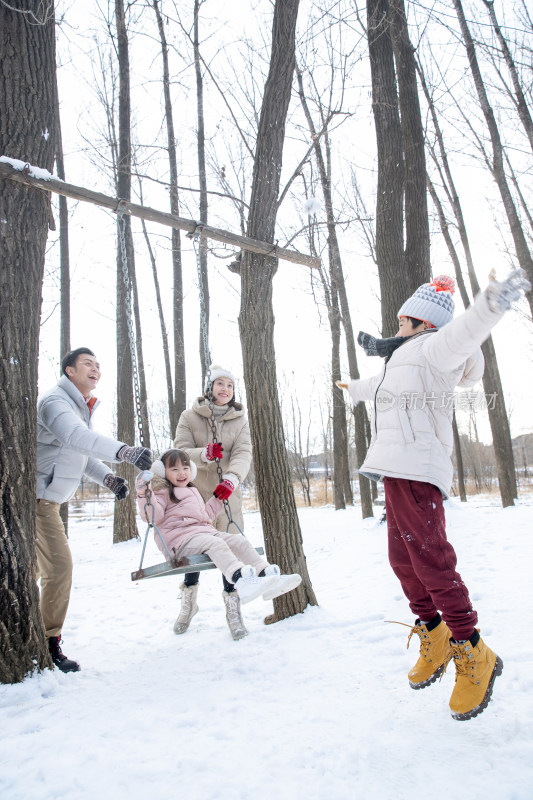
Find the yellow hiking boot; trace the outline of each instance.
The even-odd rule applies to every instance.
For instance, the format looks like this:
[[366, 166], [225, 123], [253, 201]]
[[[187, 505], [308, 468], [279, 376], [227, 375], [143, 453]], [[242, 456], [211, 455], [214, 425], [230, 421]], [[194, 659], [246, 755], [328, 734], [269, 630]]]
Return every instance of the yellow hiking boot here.
[[456, 672], [455, 686], [449, 703], [453, 719], [468, 720], [483, 712], [490, 701], [495, 678], [503, 672], [503, 662], [483, 641], [476, 630], [477, 642], [474, 637], [464, 643], [451, 642], [452, 656], [455, 664]]
[[[408, 674], [409, 684], [414, 689], [420, 689], [428, 686], [441, 676], [452, 657], [450, 641], [452, 635], [446, 623], [439, 617], [423, 626], [418, 619], [412, 628], [408, 639], [407, 648], [414, 633], [420, 637], [420, 654], [417, 662]], [[427, 626], [430, 625], [430, 631]]]

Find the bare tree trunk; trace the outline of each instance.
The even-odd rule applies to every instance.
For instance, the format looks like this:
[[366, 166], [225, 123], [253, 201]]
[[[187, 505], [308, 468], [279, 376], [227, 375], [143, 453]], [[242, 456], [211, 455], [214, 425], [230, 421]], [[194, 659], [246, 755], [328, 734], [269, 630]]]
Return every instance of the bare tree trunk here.
[[341, 327], [336, 287], [333, 283], [330, 293], [329, 316], [332, 343], [331, 352], [332, 392], [333, 414], [333, 485], [335, 509], [340, 510], [346, 508], [345, 495], [345, 476], [348, 468], [347, 459], [347, 445], [346, 412], [344, 398], [341, 390], [337, 387], [335, 382], [341, 380], [340, 356], [340, 349]]
[[[274, 614], [271, 621], [279, 620], [304, 610], [307, 604], [317, 604], [308, 573], [290, 474], [277, 386], [274, 341], [274, 322], [272, 298], [272, 281], [277, 268], [276, 258], [244, 252], [241, 262], [241, 305], [239, 321], [253, 450], [255, 475], [268, 560], [279, 564], [283, 572], [296, 571], [302, 575], [302, 584], [295, 590], [274, 600]], [[295, 0], [275, 0], [270, 68], [265, 86], [258, 131], [247, 234], [269, 242], [274, 242], [276, 216], [286, 119], [295, 64], [295, 30], [299, 1]]]
[[[69, 250], [69, 231], [67, 198], [59, 195], [59, 218], [60, 268], [60, 345], [59, 349], [60, 363], [63, 356], [71, 350], [70, 335], [70, 273]], [[57, 130], [55, 154], [55, 160], [58, 177], [62, 180], [66, 180], [65, 173], [62, 142], [61, 120], [59, 108], [59, 101], [58, 88], [56, 79], [56, 114]], [[69, 502], [60, 505], [60, 515], [66, 533], [68, 539], [68, 520]]]
[[[482, 76], [477, 59], [475, 48], [463, 11], [461, 0], [452, 0], [458, 17], [469, 62], [481, 108], [485, 117], [491, 140], [493, 153], [492, 172], [498, 187], [507, 216], [519, 264], [526, 272], [531, 283], [533, 284], [533, 262], [519, 217], [506, 179], [503, 161], [503, 148], [494, 113], [487, 96]], [[533, 291], [529, 291], [527, 297], [533, 314]]]
[[402, 133], [405, 170], [404, 175], [405, 221], [405, 266], [407, 273], [407, 287], [410, 295], [422, 284], [429, 281], [431, 276], [429, 227], [427, 201], [424, 137], [418, 93], [414, 49], [409, 38], [405, 13], [404, 0], [389, 0], [389, 15], [392, 41], [396, 67]]
[[[340, 305], [341, 318], [345, 334], [350, 374], [352, 380], [360, 377], [358, 368], [354, 336], [337, 234], [331, 188], [331, 168], [330, 145], [327, 129], [327, 123], [330, 113], [329, 109], [323, 127], [326, 158], [308, 106], [303, 83], [303, 73], [297, 69], [297, 75], [300, 98], [311, 136], [319, 172], [327, 220], [331, 292], [336, 291]], [[361, 413], [354, 413], [356, 443], [358, 466], [362, 464], [367, 451], [366, 441], [364, 433], [364, 418], [367, 412], [363, 404]], [[351, 485], [347, 453], [348, 440], [345, 416], [343, 426], [339, 426], [339, 430], [346, 440], [346, 456], [343, 468], [343, 479], [345, 500], [350, 504], [354, 503]], [[358, 474], [363, 517], [372, 516], [372, 505], [368, 478]], [[332, 374], [334, 418], [338, 400], [336, 396], [335, 375]], [[335, 372], [335, 356], [332, 357], [332, 372]], [[338, 451], [338, 445], [334, 442], [334, 452]], [[338, 358], [339, 369], [340, 373], [340, 358]], [[336, 427], [334, 423], [334, 440]], [[336, 314], [340, 313], [337, 307]]]
[[387, 17], [388, 11], [388, 0], [367, 0], [367, 24], [372, 84], [372, 104], [376, 130], [378, 165], [376, 217], [376, 252], [381, 294], [382, 336], [393, 336], [397, 329], [398, 286], [404, 283], [405, 296], [400, 300], [400, 304], [409, 296], [404, 263], [403, 234], [404, 168], [402, 134], [399, 112], [393, 49]]
[[[132, 307], [128, 293], [132, 272], [133, 245], [131, 229], [131, 218], [125, 214], [119, 222], [120, 229], [117, 244], [117, 300], [116, 317], [117, 353], [117, 439], [132, 444], [135, 440], [135, 410], [134, 405], [132, 363], [127, 309]], [[119, 133], [117, 175], [117, 193], [120, 198], [129, 200], [131, 196], [131, 164], [130, 95], [128, 42], [123, 0], [115, 0], [115, 7], [120, 88], [119, 93]], [[115, 503], [113, 541], [115, 543], [129, 540], [137, 535], [134, 492], [130, 492], [129, 497], [119, 503]], [[131, 464], [119, 463], [115, 472], [127, 480], [130, 487], [134, 485], [136, 470]]]
[[[7, 180], [0, 190], [0, 293], [3, 302], [0, 320], [0, 575], [0, 684], [18, 683], [36, 670], [52, 667], [41, 618], [36, 580], [35, 538], [37, 369], [39, 344], [39, 323], [47, 232], [51, 216], [50, 195]], [[56, 141], [55, 21], [53, 4], [27, 0], [28, 14], [21, 14], [0, 2], [0, 50], [2, 57], [0, 76], [0, 152], [5, 156], [21, 160], [52, 172]]]
[[[197, 109], [197, 142], [198, 168], [200, 191], [200, 222], [207, 224], [208, 220], [208, 203], [205, 154], [205, 131], [202, 70], [199, 47], [199, 9], [201, 0], [194, 0], [194, 57], [196, 81]], [[208, 243], [206, 236], [200, 233], [198, 245], [199, 271], [199, 281], [201, 281], [201, 295], [203, 299], [201, 311], [200, 339], [199, 346], [203, 387], [210, 364], [208, 362], [209, 356], [208, 352], [209, 316], [210, 307], [207, 263]]]
[[[181, 246], [181, 236], [178, 229], [172, 228], [171, 238], [172, 246], [173, 280], [173, 297], [174, 319], [173, 332], [174, 354], [174, 403], [171, 411], [172, 429], [174, 433], [180, 416], [186, 407], [186, 384], [184, 338], [183, 303], [183, 288]], [[163, 22], [159, 6], [159, 0], [153, 0], [152, 4], [156, 15], [161, 44], [163, 63], [163, 88], [165, 104], [165, 116], [167, 128], [167, 143], [169, 159], [170, 185], [170, 205], [171, 213], [179, 216], [180, 211], [179, 204], [177, 158], [172, 105], [170, 93], [170, 74], [168, 60], [168, 49]]]

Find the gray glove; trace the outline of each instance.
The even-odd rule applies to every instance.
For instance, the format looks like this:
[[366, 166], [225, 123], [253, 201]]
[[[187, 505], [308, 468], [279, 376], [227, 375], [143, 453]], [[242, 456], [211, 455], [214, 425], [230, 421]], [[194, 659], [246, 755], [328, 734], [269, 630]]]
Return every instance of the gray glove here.
[[531, 284], [527, 278], [526, 272], [523, 269], [519, 268], [512, 271], [504, 281], [499, 282], [495, 279], [494, 270], [489, 274], [489, 283], [485, 291], [489, 306], [494, 313], [503, 313], [510, 309], [513, 303], [517, 301], [522, 297], [523, 293], [531, 290]]
[[150, 468], [152, 461], [152, 455], [151, 450], [141, 447], [142, 446], [130, 447], [124, 444], [119, 450], [116, 455], [119, 460], [130, 463], [136, 466], [140, 470], [147, 470]]
[[129, 493], [126, 480], [112, 473], [108, 473], [103, 480], [104, 485], [111, 490], [119, 501], [126, 498]]

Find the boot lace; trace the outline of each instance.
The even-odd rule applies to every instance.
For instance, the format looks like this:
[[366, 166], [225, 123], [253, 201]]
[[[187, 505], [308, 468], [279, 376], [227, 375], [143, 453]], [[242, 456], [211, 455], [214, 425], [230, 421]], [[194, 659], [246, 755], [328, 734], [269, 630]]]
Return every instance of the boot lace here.
[[410, 642], [413, 635], [416, 633], [419, 637], [422, 644], [422, 637], [423, 635], [420, 627], [415, 624], [414, 626], [409, 625], [409, 624], [398, 621], [390, 620], [386, 620], [387, 623], [392, 624], [398, 624], [407, 627], [411, 629], [408, 637], [406, 649], [409, 649]]
[[[385, 621], [391, 624], [399, 624], [409, 628], [411, 628], [407, 641], [406, 649], [409, 649], [410, 642], [414, 633], [420, 638], [420, 650], [421, 654], [424, 658], [428, 658], [430, 651], [431, 642], [428, 636], [427, 638], [422, 630], [422, 626], [416, 624], [412, 626], [406, 623], [397, 621], [387, 620]], [[442, 677], [446, 671], [448, 665], [454, 656], [452, 651], [443, 664], [444, 668], [439, 680], [442, 680]]]
[[466, 642], [465, 645], [460, 645], [451, 643], [452, 656], [446, 664], [444, 672], [452, 659], [453, 659], [455, 666], [457, 676], [465, 676], [474, 681], [475, 657], [469, 642]]
[[240, 605], [239, 598], [231, 595], [227, 599], [227, 617], [230, 628], [243, 631], [244, 627], [240, 612]]

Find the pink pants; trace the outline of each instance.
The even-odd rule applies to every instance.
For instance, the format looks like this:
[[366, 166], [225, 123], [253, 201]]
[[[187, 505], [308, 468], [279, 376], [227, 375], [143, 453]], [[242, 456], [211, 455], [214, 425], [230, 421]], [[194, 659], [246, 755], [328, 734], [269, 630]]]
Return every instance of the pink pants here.
[[213, 533], [199, 533], [192, 536], [183, 544], [176, 547], [176, 555], [179, 559], [184, 556], [197, 555], [201, 553], [208, 555], [212, 561], [221, 571], [229, 583], [233, 583], [232, 577], [234, 573], [244, 565], [250, 565], [256, 568], [257, 574], [268, 566], [268, 562], [261, 557], [246, 537], [238, 534], [217, 531], [213, 528]]
[[477, 623], [477, 615], [471, 604], [467, 588], [456, 570], [457, 558], [453, 548], [446, 538], [445, 517], [441, 492], [431, 483], [385, 477], [384, 481], [385, 489], [385, 502], [388, 530], [389, 561], [393, 570], [399, 579], [413, 614], [427, 623], [440, 611], [455, 640], [464, 640], [471, 637]]

